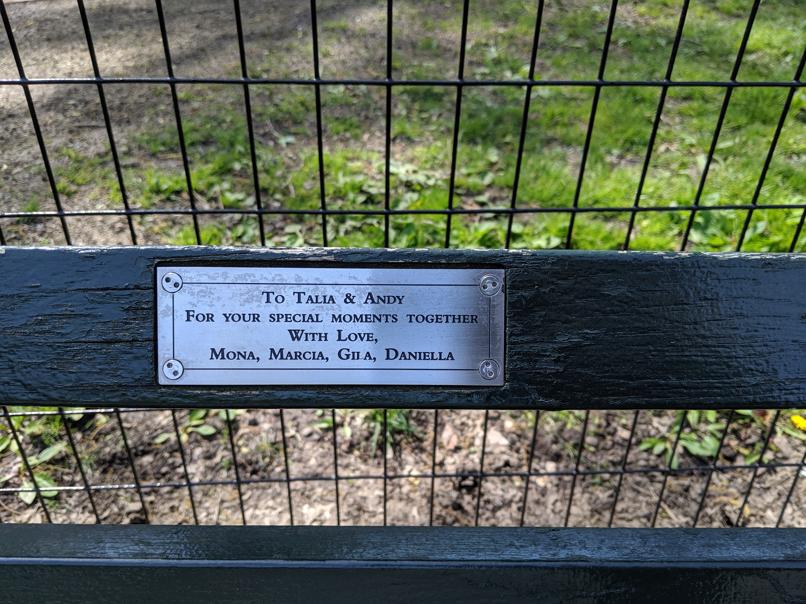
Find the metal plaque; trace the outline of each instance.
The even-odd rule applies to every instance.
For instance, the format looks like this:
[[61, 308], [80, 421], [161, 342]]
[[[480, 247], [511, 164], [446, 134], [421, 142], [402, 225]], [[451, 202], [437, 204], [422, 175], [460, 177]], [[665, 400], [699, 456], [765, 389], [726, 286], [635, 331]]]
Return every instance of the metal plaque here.
[[499, 386], [503, 384], [504, 359], [504, 269], [219, 267], [213, 266], [161, 266], [156, 269], [157, 377], [161, 385], [404, 385]]

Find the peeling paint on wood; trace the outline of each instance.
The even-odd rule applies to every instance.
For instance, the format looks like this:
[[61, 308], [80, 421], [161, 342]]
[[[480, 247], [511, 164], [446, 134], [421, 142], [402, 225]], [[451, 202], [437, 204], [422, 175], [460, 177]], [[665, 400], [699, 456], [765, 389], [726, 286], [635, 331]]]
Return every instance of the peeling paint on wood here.
[[[0, 338], [0, 398], [8, 404], [190, 406], [556, 408], [775, 407], [802, 404], [806, 397], [806, 256], [745, 254], [704, 255], [660, 253], [322, 249], [288, 250], [225, 248], [9, 248], [0, 257]], [[507, 330], [506, 385], [500, 388], [307, 387], [171, 388], [156, 385], [154, 362], [154, 267], [158, 262], [284, 265], [307, 264], [485, 266], [507, 268]]]

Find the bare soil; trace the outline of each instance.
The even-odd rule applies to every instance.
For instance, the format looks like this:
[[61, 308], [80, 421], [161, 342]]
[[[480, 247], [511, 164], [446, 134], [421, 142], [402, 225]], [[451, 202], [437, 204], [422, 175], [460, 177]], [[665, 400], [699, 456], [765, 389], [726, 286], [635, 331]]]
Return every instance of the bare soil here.
[[[386, 454], [386, 523], [412, 525], [474, 525], [478, 514], [479, 525], [514, 526], [533, 526], [609, 526], [628, 526], [692, 526], [729, 526], [774, 526], [791, 490], [782, 526], [805, 526], [806, 475], [793, 484], [803, 453], [803, 443], [782, 432], [786, 419], [782, 416], [764, 459], [770, 467], [747, 467], [746, 453], [762, 442], [773, 413], [732, 424], [721, 450], [717, 471], [710, 472], [710, 462], [681, 451], [677, 471], [669, 472], [664, 458], [638, 448], [644, 438], [668, 432], [673, 413], [641, 411], [626, 462], [625, 457], [634, 412], [590, 411], [582, 455], [577, 454], [585, 412], [543, 412], [540, 416], [527, 486], [535, 412], [489, 412], [485, 440], [483, 411], [439, 410], [435, 442], [433, 410], [411, 411], [414, 433], [393, 435]], [[384, 520], [384, 464], [382, 438], [373, 449], [373, 428], [365, 411], [336, 410], [336, 433], [328, 426], [331, 410], [284, 410], [286, 454], [279, 411], [251, 410], [236, 413], [232, 422], [237, 474], [223, 416], [211, 412], [207, 421], [217, 432], [206, 437], [188, 430], [187, 411], [176, 412], [183, 443], [178, 447], [170, 411], [131, 410], [121, 414], [145, 501], [144, 513], [118, 424], [113, 413], [86, 413], [79, 421], [69, 420], [88, 483], [96, 487], [92, 495], [102, 523], [194, 523], [193, 505], [200, 524], [238, 524], [243, 521], [237, 483], [240, 479], [243, 511], [248, 524], [289, 524], [292, 509], [294, 524], [382, 524]], [[75, 459], [69, 449], [43, 466], [57, 485], [74, 487], [46, 501], [55, 522], [94, 522], [94, 515]], [[0, 519], [4, 522], [40, 522], [45, 519], [39, 504], [26, 505], [12, 489], [21, 487], [26, 476], [19, 457], [7, 450], [0, 458], [0, 476], [10, 478], [0, 491]], [[20, 429], [29, 458], [45, 448], [40, 439], [26, 436], [27, 417]], [[753, 484], [742, 518], [737, 518], [752, 479]]]

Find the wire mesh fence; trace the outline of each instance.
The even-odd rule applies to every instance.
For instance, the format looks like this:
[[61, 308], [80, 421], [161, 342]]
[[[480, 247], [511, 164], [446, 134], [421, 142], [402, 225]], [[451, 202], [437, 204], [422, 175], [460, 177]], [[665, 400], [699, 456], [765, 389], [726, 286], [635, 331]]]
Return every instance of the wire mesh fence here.
[[[404, 2], [203, 4], [124, 2], [116, 16], [109, 3], [81, 1], [24, 9], [29, 3], [5, 3], [1, 9], [6, 37], [2, 88], [18, 144], [33, 130], [37, 159], [50, 199], [37, 189], [29, 199], [10, 178], [0, 215], [0, 241], [98, 242], [98, 231], [117, 232], [114, 243], [156, 242], [407, 246], [567, 247], [798, 250], [806, 207], [797, 160], [802, 153], [803, 22], [797, 18], [798, 3], [627, 2], [593, 3], [456, 2], [430, 7]], [[109, 35], [122, 26], [143, 41], [148, 64], [115, 54]], [[54, 26], [72, 59], [63, 66], [36, 23]], [[93, 130], [93, 151], [85, 152], [63, 135], [81, 138], [82, 127]], [[82, 105], [74, 114], [80, 123], [40, 115], [64, 112], [66, 106]], [[51, 75], [33, 76], [26, 70], [25, 47], [33, 49], [35, 71]], [[217, 57], [211, 67], [199, 46]], [[159, 125], [155, 131], [142, 130], [151, 119]], [[5, 169], [21, 160], [8, 156]], [[293, 42], [277, 32], [293, 32]]]
[[[0, 244], [200, 244], [724, 250], [802, 251], [804, 217], [804, 25], [798, 1], [519, 2], [256, 2], [13, 2], [0, 0], [0, 101], [4, 109], [0, 137]], [[354, 411], [35, 409], [5, 407], [0, 425], [0, 520], [15, 521], [656, 526], [804, 526], [804, 432], [796, 412], [603, 411], [525, 412], [416, 410]]]
[[300, 524], [364, 524], [546, 526], [803, 526], [804, 470], [803, 439], [796, 426], [798, 416], [788, 411], [575, 411], [337, 410], [258, 410], [46, 409], [3, 408], [2, 444], [17, 454], [2, 456], [3, 483], [0, 489], [0, 517], [3, 521]]

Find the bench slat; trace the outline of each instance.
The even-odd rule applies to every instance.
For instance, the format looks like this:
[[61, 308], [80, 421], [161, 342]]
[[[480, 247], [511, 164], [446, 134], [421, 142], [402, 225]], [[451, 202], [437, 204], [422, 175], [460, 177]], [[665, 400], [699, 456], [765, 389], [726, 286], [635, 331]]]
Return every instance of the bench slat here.
[[806, 529], [539, 529], [418, 527], [250, 527], [2, 525], [0, 529], [0, 593], [11, 594], [14, 602], [40, 602], [50, 600], [91, 602], [98, 601], [244, 602], [253, 601], [352, 602], [599, 601], [605, 597], [622, 601], [706, 601], [720, 603], [803, 601], [806, 597]]
[[[628, 253], [612, 252], [321, 249], [285, 250], [192, 247], [180, 248], [8, 248], [0, 248], [0, 400], [11, 405], [170, 406], [559, 408], [794, 407], [806, 401], [806, 255]], [[494, 266], [507, 269], [506, 385], [500, 388], [386, 387], [161, 387], [156, 384], [154, 364], [154, 266], [159, 261], [194, 264], [320, 265]]]

